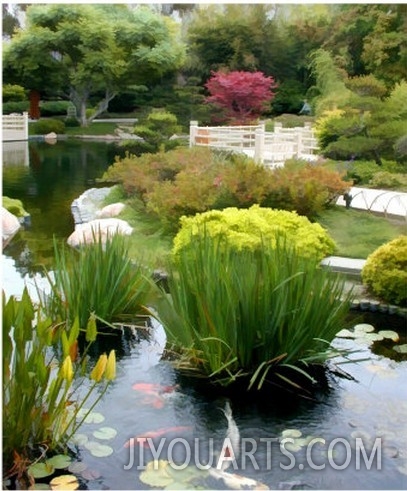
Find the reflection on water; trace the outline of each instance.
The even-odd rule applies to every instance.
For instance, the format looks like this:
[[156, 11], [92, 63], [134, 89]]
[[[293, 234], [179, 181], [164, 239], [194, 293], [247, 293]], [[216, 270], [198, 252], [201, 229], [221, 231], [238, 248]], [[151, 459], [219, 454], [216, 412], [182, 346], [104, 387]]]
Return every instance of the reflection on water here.
[[[370, 353], [366, 347], [356, 357], [372, 356], [373, 360], [346, 365], [346, 371], [356, 379], [350, 380], [331, 376], [329, 391], [318, 396], [316, 401], [296, 400], [287, 401], [269, 396], [262, 401], [252, 401], [244, 393], [232, 400], [233, 415], [240, 432], [242, 448], [236, 467], [229, 471], [257, 480], [273, 489], [405, 489], [407, 464], [407, 362], [397, 363]], [[161, 360], [162, 340], [158, 342], [134, 335], [133, 344], [129, 343], [128, 336], [123, 338], [124, 347], [118, 366], [118, 375], [108, 394], [96, 409], [105, 417], [102, 423], [84, 424], [80, 431], [89, 441], [77, 446], [78, 457], [86, 466], [100, 474], [100, 478], [86, 483], [92, 489], [147, 489], [140, 479], [141, 468], [154, 458], [167, 460], [173, 458], [179, 466], [186, 462], [204, 465], [208, 460], [208, 449], [213, 448], [219, 455], [227, 430], [227, 422], [221, 410], [225, 404], [225, 399], [200, 392], [192, 385], [180, 380], [168, 362]], [[326, 440], [324, 444], [319, 440], [312, 447], [307, 459], [307, 445], [288, 447], [289, 455], [282, 452], [278, 439], [287, 428], [301, 433], [301, 440], [312, 437]], [[106, 458], [97, 458], [90, 450], [97, 439], [94, 432], [100, 427], [113, 427], [118, 433], [105, 443], [113, 449], [113, 454]], [[132, 439], [167, 430], [162, 439], [154, 439], [151, 446], [144, 446]], [[151, 386], [166, 387], [160, 396], [160, 404], [142, 389]], [[356, 437], [362, 440], [367, 459], [356, 449]], [[219, 481], [208, 481], [211, 488], [224, 489]], [[380, 438], [380, 450], [371, 451], [376, 438]], [[338, 344], [343, 347], [349, 340], [338, 339]], [[126, 446], [128, 442], [135, 442], [133, 449]], [[361, 459], [359, 469], [356, 458], [358, 454]], [[191, 454], [184, 450], [190, 444]], [[160, 336], [160, 327], [156, 326], [156, 333]]]
[[[31, 217], [31, 224], [17, 234], [4, 252], [5, 256], [12, 258], [18, 271], [23, 275], [41, 271], [43, 266], [48, 266], [53, 255], [53, 236], [61, 240], [66, 240], [74, 228], [70, 207], [72, 201], [88, 188], [94, 186], [95, 179], [100, 177], [108, 166], [113, 163], [115, 155], [120, 154], [120, 149], [115, 143], [85, 142], [78, 140], [65, 140], [53, 145], [37, 141], [19, 143], [21, 149], [16, 148], [16, 143], [3, 145], [3, 195], [20, 199]], [[26, 159], [27, 150], [29, 154], [29, 164]]]
[[[293, 399], [285, 400], [272, 394], [255, 403], [244, 393], [230, 401], [242, 441], [250, 442], [245, 458], [238, 459], [238, 467], [231, 470], [237, 474], [255, 479], [274, 489], [407, 489], [407, 362], [398, 363], [371, 352], [368, 348], [362, 347], [358, 357], [371, 356], [372, 361], [349, 364], [343, 367], [355, 380], [330, 377], [330, 388], [312, 401]], [[219, 451], [226, 434], [227, 422], [221, 410], [225, 405], [225, 399], [209, 393], [201, 393], [194, 385], [179, 379], [169, 363], [161, 359], [165, 338], [157, 324], [151, 338], [141, 331], [125, 331], [112, 338], [104, 338], [96, 344], [94, 356], [115, 347], [118, 359], [117, 378], [96, 410], [104, 415], [103, 423], [86, 423], [80, 431], [88, 441], [102, 441], [114, 450], [108, 457], [95, 457], [83, 442], [76, 445], [77, 459], [86, 464], [88, 471], [81, 480], [88, 489], [145, 489], [147, 485], [140, 481], [140, 465], [152, 458], [151, 452], [138, 446], [134, 450], [134, 465], [127, 469], [131, 457], [130, 450], [125, 445], [130, 439], [163, 429], [184, 428], [169, 434], [157, 458], [168, 459], [171, 442], [176, 436], [192, 443], [196, 437], [200, 445], [207, 448], [211, 439], [215, 449]], [[19, 158], [14, 148], [13, 160], [4, 154], [3, 194], [21, 200], [32, 217], [30, 228], [21, 231], [3, 253], [4, 285], [8, 294], [22, 293], [24, 275], [34, 276], [52, 258], [52, 237], [65, 241], [74, 228], [69, 205], [102, 174], [119, 150], [111, 144], [68, 141], [49, 146], [45, 143], [35, 142], [29, 143], [29, 166], [24, 159], [24, 151]], [[312, 437], [323, 438], [327, 443], [314, 445], [310, 460], [307, 456], [307, 445], [293, 445], [290, 458], [282, 452], [277, 440], [287, 428], [301, 433], [301, 438]], [[362, 460], [361, 470], [357, 470], [355, 440], [358, 435], [366, 446], [367, 456], [372, 458], [369, 470]], [[154, 397], [133, 387], [143, 388], [148, 384], [158, 384], [165, 387], [176, 387]], [[102, 427], [113, 427], [118, 433], [107, 441], [101, 439], [94, 432]], [[381, 438], [381, 469], [377, 469], [378, 455], [372, 453], [369, 446], [375, 438]], [[398, 326], [380, 325], [376, 329], [398, 329], [401, 335], [406, 330], [398, 319]], [[185, 447], [180, 443], [172, 455], [179, 457]], [[345, 467], [346, 445], [350, 447], [350, 461]], [[254, 443], [258, 446], [249, 459], [247, 453]], [[218, 481], [212, 479], [209, 486], [223, 488]], [[367, 321], [373, 324], [384, 316], [374, 316]], [[337, 341], [343, 346], [353, 341], [342, 339]], [[337, 438], [343, 439], [329, 449], [329, 445]]]

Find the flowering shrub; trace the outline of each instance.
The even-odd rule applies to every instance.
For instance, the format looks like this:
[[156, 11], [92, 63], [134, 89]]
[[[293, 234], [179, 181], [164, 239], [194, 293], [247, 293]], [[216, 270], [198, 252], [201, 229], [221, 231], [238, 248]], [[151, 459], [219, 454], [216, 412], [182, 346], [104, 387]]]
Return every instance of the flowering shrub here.
[[223, 209], [229, 207], [247, 208], [255, 204], [266, 207], [290, 210], [309, 217], [315, 217], [321, 210], [332, 202], [349, 187], [349, 182], [343, 181], [339, 173], [325, 168], [321, 165], [298, 161], [288, 163], [286, 168], [271, 170], [257, 164], [251, 159], [243, 155], [224, 152], [216, 152], [204, 147], [195, 147], [187, 149], [180, 148], [167, 152], [160, 152], [156, 154], [144, 154], [138, 157], [128, 154], [123, 159], [117, 159], [104, 175], [105, 180], [121, 183], [127, 196], [136, 196], [146, 205], [146, 210], [157, 215], [165, 226], [174, 231], [178, 230], [180, 217], [184, 215], [192, 215], [214, 209]]
[[368, 257], [362, 272], [362, 279], [364, 284], [375, 294], [386, 301], [397, 304], [407, 304], [407, 236], [401, 236], [381, 246]]
[[248, 209], [227, 208], [222, 211], [214, 210], [189, 217], [183, 216], [180, 221], [182, 227], [174, 239], [173, 255], [177, 256], [183, 248], [197, 247], [203, 233], [212, 237], [221, 236], [227, 238], [227, 242], [239, 250], [245, 249], [252, 250], [261, 249], [265, 247], [275, 247], [277, 235], [283, 233], [287, 240], [295, 249], [298, 254], [303, 257], [312, 257], [320, 260], [334, 251], [335, 244], [323, 227], [316, 223], [312, 223], [305, 217], [293, 212], [264, 208], [254, 205]]

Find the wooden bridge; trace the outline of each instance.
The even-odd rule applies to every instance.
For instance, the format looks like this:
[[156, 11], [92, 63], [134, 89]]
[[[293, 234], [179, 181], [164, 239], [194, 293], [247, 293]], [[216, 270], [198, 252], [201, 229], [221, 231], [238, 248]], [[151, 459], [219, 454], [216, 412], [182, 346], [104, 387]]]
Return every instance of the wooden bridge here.
[[285, 128], [279, 123], [275, 123], [274, 132], [265, 132], [265, 124], [241, 126], [200, 127], [196, 121], [190, 121], [190, 146], [198, 145], [233, 151], [242, 152], [264, 165], [273, 168], [283, 166], [285, 161], [292, 158], [298, 158], [313, 161], [318, 158], [318, 144], [311, 125], [306, 123], [303, 127]]

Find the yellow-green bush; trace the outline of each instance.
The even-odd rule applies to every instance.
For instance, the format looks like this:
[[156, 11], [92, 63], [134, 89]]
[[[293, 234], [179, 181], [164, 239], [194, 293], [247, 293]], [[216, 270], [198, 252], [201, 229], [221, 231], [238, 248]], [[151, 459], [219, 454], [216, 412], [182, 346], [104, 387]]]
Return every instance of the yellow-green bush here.
[[11, 213], [14, 215], [19, 218], [24, 217], [28, 215], [27, 211], [24, 208], [23, 204], [21, 200], [12, 198], [5, 196], [3, 196], [2, 200], [2, 204], [4, 208], [5, 208]]
[[407, 236], [401, 236], [381, 246], [368, 257], [365, 265], [362, 271], [362, 279], [364, 284], [375, 294], [385, 301], [399, 305], [403, 305], [407, 303]]
[[246, 249], [255, 250], [268, 245], [272, 248], [275, 246], [276, 236], [282, 232], [301, 257], [313, 257], [320, 259], [332, 253], [335, 248], [335, 244], [323, 227], [317, 223], [312, 223], [305, 217], [293, 212], [260, 207], [256, 204], [247, 209], [227, 208], [221, 211], [213, 210], [190, 217], [181, 217], [181, 228], [174, 240], [173, 254], [177, 255], [181, 249], [190, 246], [195, 247], [201, 238], [202, 231], [211, 236], [223, 236], [227, 238], [227, 242], [239, 250]]

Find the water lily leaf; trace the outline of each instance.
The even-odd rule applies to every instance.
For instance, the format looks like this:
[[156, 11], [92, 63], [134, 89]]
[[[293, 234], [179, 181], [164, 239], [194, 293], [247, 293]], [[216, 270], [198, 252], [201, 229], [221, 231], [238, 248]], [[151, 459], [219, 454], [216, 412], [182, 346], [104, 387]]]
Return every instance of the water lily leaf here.
[[366, 336], [367, 337], [359, 337], [354, 340], [355, 344], [365, 346], [370, 346], [373, 344], [373, 340], [372, 340]]
[[373, 326], [369, 324], [365, 324], [361, 323], [363, 324], [358, 324], [354, 326], [354, 331], [359, 333], [360, 332], [369, 333], [374, 331], [375, 330], [374, 326]]
[[374, 342], [377, 341], [382, 341], [384, 339], [383, 336], [378, 333], [366, 333], [365, 337]]
[[68, 468], [69, 472], [76, 474], [79, 474], [86, 470], [88, 466], [83, 462], [72, 462]]
[[402, 344], [404, 345], [398, 345], [393, 347], [393, 350], [401, 354], [407, 354], [407, 344]]
[[284, 442], [286, 443], [282, 444], [287, 451], [292, 452], [296, 452], [300, 451], [302, 447], [296, 443], [296, 441], [293, 442], [295, 443], [288, 442]]
[[45, 462], [40, 462], [33, 464], [28, 468], [28, 472], [34, 479], [38, 479], [42, 478], [47, 477], [53, 474], [55, 470], [54, 466]]
[[355, 338], [355, 333], [354, 333], [347, 329], [343, 329], [337, 333], [336, 336], [336, 337], [345, 338]]
[[86, 416], [87, 413], [88, 413], [89, 409], [83, 408], [82, 408], [77, 412], [76, 417], [77, 419], [81, 419], [85, 417], [84, 423], [93, 423], [98, 424], [104, 421], [105, 417], [100, 413], [92, 411]]
[[298, 438], [302, 436], [302, 432], [296, 429], [287, 429], [283, 431], [282, 432], [282, 438]]
[[182, 469], [173, 468], [172, 466], [168, 465], [166, 469], [166, 473], [176, 481], [186, 483], [191, 480], [201, 476], [203, 471], [194, 466], [188, 466]]
[[56, 469], [64, 469], [68, 468], [72, 461], [71, 457], [70, 457], [66, 455], [60, 454], [54, 456], [46, 461], [49, 465], [51, 465]]
[[113, 428], [109, 427], [103, 427], [96, 430], [92, 433], [94, 437], [99, 439], [106, 440], [112, 439], [117, 435], [117, 431]]
[[397, 332], [389, 330], [382, 330], [377, 333], [380, 335], [384, 338], [386, 339], [390, 339], [395, 342], [398, 342], [399, 340], [399, 335]]
[[70, 474], [68, 475], [63, 475], [56, 477], [50, 481], [50, 486], [51, 490], [59, 490], [63, 491], [70, 490], [75, 490], [79, 488], [79, 484], [78, 479], [74, 476]]
[[88, 441], [88, 437], [86, 434], [78, 433], [71, 438], [72, 443], [76, 444], [77, 445], [85, 445]]
[[50, 490], [50, 488], [48, 484], [44, 483], [35, 483], [34, 485], [29, 487], [29, 491], [33, 490], [35, 491], [46, 490]]
[[98, 470], [94, 469], [87, 468], [81, 473], [81, 477], [88, 481], [98, 479], [101, 477], [101, 473]]
[[160, 460], [158, 461], [152, 461], [148, 463], [145, 470], [140, 474], [139, 478], [143, 483], [156, 488], [164, 488], [173, 483], [174, 481], [172, 477], [168, 475], [167, 470], [169, 468], [168, 461], [164, 460]]
[[98, 442], [87, 442], [86, 447], [93, 456], [98, 457], [105, 457], [110, 456], [113, 452], [113, 448], [107, 445], [102, 444]]

